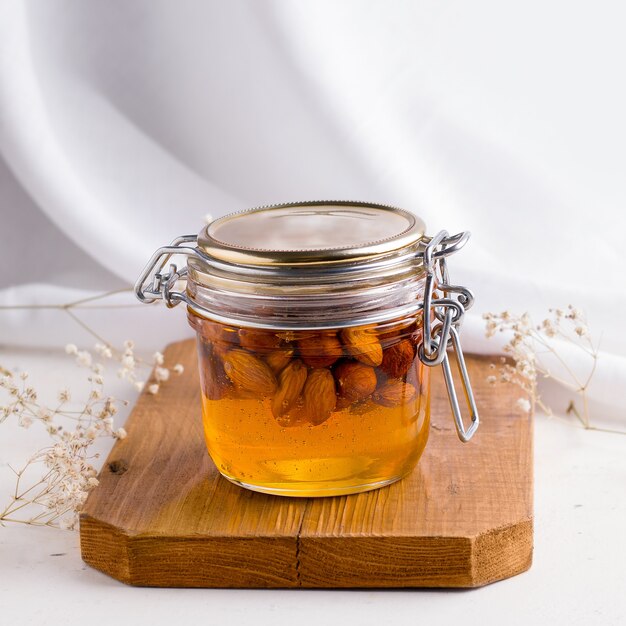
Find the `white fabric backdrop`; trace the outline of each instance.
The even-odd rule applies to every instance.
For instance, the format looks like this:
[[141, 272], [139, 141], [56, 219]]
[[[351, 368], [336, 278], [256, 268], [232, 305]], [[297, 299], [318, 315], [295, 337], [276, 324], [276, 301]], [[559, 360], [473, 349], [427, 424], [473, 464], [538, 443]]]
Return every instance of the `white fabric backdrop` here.
[[[619, 417], [626, 398], [626, 335], [623, 330], [626, 260], [622, 239], [625, 230], [626, 88], [623, 77], [625, 7], [621, 2], [532, 0], [523, 3], [356, 0], [229, 0], [130, 0], [125, 2], [0, 0], [0, 208], [2, 212], [0, 305], [60, 302], [132, 283], [152, 251], [178, 234], [198, 232], [207, 213], [214, 216], [260, 204], [302, 199], [360, 199], [395, 204], [420, 213], [432, 231], [471, 229], [474, 238], [452, 265], [454, 280], [471, 286], [479, 297], [463, 333], [464, 344], [473, 350], [494, 350], [484, 339], [480, 313], [505, 309], [543, 313], [548, 307], [574, 304], [587, 312], [595, 337], [603, 336], [600, 367], [591, 390], [601, 409]], [[130, 335], [153, 347], [188, 333], [183, 314], [145, 307], [81, 312], [93, 326], [117, 341]], [[61, 345], [80, 336], [79, 328], [56, 310], [1, 311], [0, 343], [7, 345]]]

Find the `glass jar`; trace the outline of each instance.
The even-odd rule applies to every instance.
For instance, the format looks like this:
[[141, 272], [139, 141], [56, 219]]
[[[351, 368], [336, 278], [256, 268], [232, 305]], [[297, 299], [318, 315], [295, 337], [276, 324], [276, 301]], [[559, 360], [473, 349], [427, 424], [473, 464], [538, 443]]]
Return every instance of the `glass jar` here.
[[[155, 253], [136, 285], [137, 296], [146, 303], [162, 297], [170, 307], [185, 301], [189, 320], [197, 335], [204, 430], [208, 451], [221, 474], [230, 481], [253, 490], [288, 496], [323, 496], [356, 493], [388, 485], [411, 472], [426, 447], [429, 428], [429, 368], [442, 363], [458, 434], [463, 441], [469, 440], [479, 423], [456, 329], [473, 298], [468, 290], [449, 284], [445, 258], [463, 246], [469, 234], [426, 236], [424, 222], [408, 211], [376, 204], [348, 202], [307, 202], [258, 208], [218, 218], [196, 236], [181, 237]], [[469, 429], [464, 428], [446, 348], [454, 348], [472, 423]], [[168, 262], [176, 254], [187, 255], [187, 264], [180, 270]], [[185, 279], [186, 291], [176, 291], [178, 281]]]

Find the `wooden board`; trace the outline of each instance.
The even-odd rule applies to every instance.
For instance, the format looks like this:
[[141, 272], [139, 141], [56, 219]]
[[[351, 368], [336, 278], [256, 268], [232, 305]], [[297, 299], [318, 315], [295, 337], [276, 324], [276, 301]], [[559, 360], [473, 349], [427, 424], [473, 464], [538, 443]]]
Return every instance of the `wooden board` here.
[[421, 461], [409, 477], [386, 488], [351, 496], [303, 499], [264, 495], [235, 486], [220, 476], [207, 453], [203, 437], [194, 341], [172, 344], [166, 351], [166, 361], [184, 363], [185, 375], [166, 384], [157, 397], [143, 394], [125, 425], [129, 436], [115, 445], [101, 473], [99, 486], [90, 494], [80, 520], [81, 554], [87, 563], [121, 581], [135, 585], [199, 587], [476, 587], [528, 570], [532, 557], [532, 418], [515, 406], [521, 392], [514, 386], [489, 386], [486, 382], [489, 359], [469, 356], [469, 370], [481, 415], [481, 425], [473, 441], [464, 445], [457, 440], [439, 367], [432, 383], [431, 436]]

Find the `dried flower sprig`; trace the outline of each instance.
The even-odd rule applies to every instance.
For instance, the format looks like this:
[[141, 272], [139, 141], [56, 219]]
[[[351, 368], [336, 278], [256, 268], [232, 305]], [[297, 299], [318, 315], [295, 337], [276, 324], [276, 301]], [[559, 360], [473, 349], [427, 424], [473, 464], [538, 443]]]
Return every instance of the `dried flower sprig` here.
[[[74, 528], [80, 511], [89, 491], [97, 484], [97, 472], [92, 462], [100, 456], [91, 450], [96, 440], [103, 438], [123, 439], [127, 434], [123, 428], [114, 428], [113, 417], [121, 406], [128, 403], [104, 394], [105, 366], [117, 363], [117, 376], [131, 384], [137, 392], [146, 386], [149, 393], [156, 394], [173, 373], [179, 375], [185, 371], [181, 363], [166, 368], [163, 354], [156, 352], [150, 360], [136, 354], [134, 342], [126, 341], [121, 348], [117, 348], [75, 314], [80, 309], [131, 308], [140, 304], [108, 305], [98, 302], [120, 293], [133, 291], [130, 287], [91, 296], [63, 304], [18, 305], [0, 306], [0, 310], [33, 309], [60, 310], [97, 340], [93, 353], [68, 343], [64, 351], [74, 358], [78, 365], [88, 370], [87, 379], [91, 386], [86, 399], [78, 403], [72, 401], [72, 394], [68, 388], [60, 390], [55, 403], [41, 404], [39, 394], [29, 382], [28, 372], [15, 375], [0, 365], [0, 424], [10, 418], [14, 418], [19, 426], [28, 430], [33, 424], [43, 426], [52, 440], [50, 444], [32, 454], [19, 470], [12, 469], [16, 476], [15, 487], [7, 505], [0, 512], [0, 526], [10, 522], [44, 526]], [[146, 381], [152, 370], [154, 379]]]
[[[554, 415], [551, 407], [546, 404], [538, 392], [538, 378], [547, 378], [556, 381], [572, 391], [578, 399], [571, 400], [564, 412], [574, 415], [585, 429], [621, 432], [592, 426], [589, 411], [588, 389], [597, 367], [599, 348], [593, 341], [584, 314], [571, 304], [564, 309], [549, 309], [547, 317], [537, 325], [528, 313], [516, 314], [506, 311], [499, 313], [487, 313], [483, 315], [486, 326], [486, 336], [489, 338], [503, 332], [509, 340], [502, 348], [509, 359], [502, 357], [499, 366], [491, 364], [492, 373], [486, 379], [490, 384], [509, 383], [517, 386], [524, 392], [517, 405], [528, 412], [537, 405], [548, 415]], [[587, 366], [582, 374], [569, 364], [559, 350], [559, 342], [564, 342], [587, 360]]]
[[[19, 426], [28, 429], [34, 424], [42, 425], [52, 440], [50, 444], [31, 455], [19, 470], [12, 469], [16, 476], [15, 487], [7, 505], [0, 512], [0, 526], [10, 522], [43, 526], [74, 528], [80, 511], [90, 490], [98, 484], [97, 473], [93, 463], [100, 455], [91, 451], [96, 440], [105, 437], [122, 440], [127, 435], [123, 428], [114, 428], [114, 417], [119, 407], [128, 403], [105, 394], [105, 360], [118, 360], [121, 365], [117, 375], [131, 382], [138, 391], [146, 384], [138, 376], [142, 368], [150, 362], [136, 356], [133, 342], [126, 341], [123, 350], [113, 350], [105, 344], [96, 345], [95, 353], [103, 360], [98, 361], [91, 352], [79, 349], [73, 344], [66, 345], [66, 353], [74, 357], [78, 365], [88, 370], [87, 379], [90, 388], [85, 401], [72, 403], [72, 392], [61, 388], [54, 403], [42, 403], [36, 390], [30, 383], [27, 371], [15, 376], [1, 367], [0, 392], [7, 399], [0, 399], [0, 424], [10, 418], [15, 418]], [[147, 389], [156, 394], [160, 385], [169, 379], [171, 372], [182, 374], [183, 365], [177, 364], [170, 369], [165, 367], [163, 354], [156, 352], [152, 359], [154, 378]]]

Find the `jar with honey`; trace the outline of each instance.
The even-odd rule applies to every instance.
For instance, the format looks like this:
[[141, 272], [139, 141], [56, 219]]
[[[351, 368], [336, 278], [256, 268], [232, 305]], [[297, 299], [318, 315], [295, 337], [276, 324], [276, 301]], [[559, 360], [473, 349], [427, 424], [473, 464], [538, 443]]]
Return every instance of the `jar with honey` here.
[[[136, 294], [144, 303], [163, 298], [170, 307], [184, 301], [197, 338], [204, 433], [209, 454], [223, 477], [245, 488], [283, 496], [332, 496], [366, 491], [393, 483], [412, 471], [426, 446], [429, 429], [429, 372], [431, 367], [442, 364], [457, 432], [467, 442], [478, 426], [478, 416], [458, 337], [459, 322], [474, 298], [469, 290], [449, 284], [445, 259], [463, 246], [469, 234], [426, 236], [424, 223], [409, 211], [376, 204], [335, 201], [294, 203], [257, 208], [216, 219], [195, 236], [180, 237], [155, 253], [136, 285]], [[469, 428], [464, 428], [447, 349], [453, 349], [471, 419]], [[169, 261], [186, 254], [186, 266], [180, 269]], [[177, 286], [183, 279], [187, 283], [184, 292]]]

